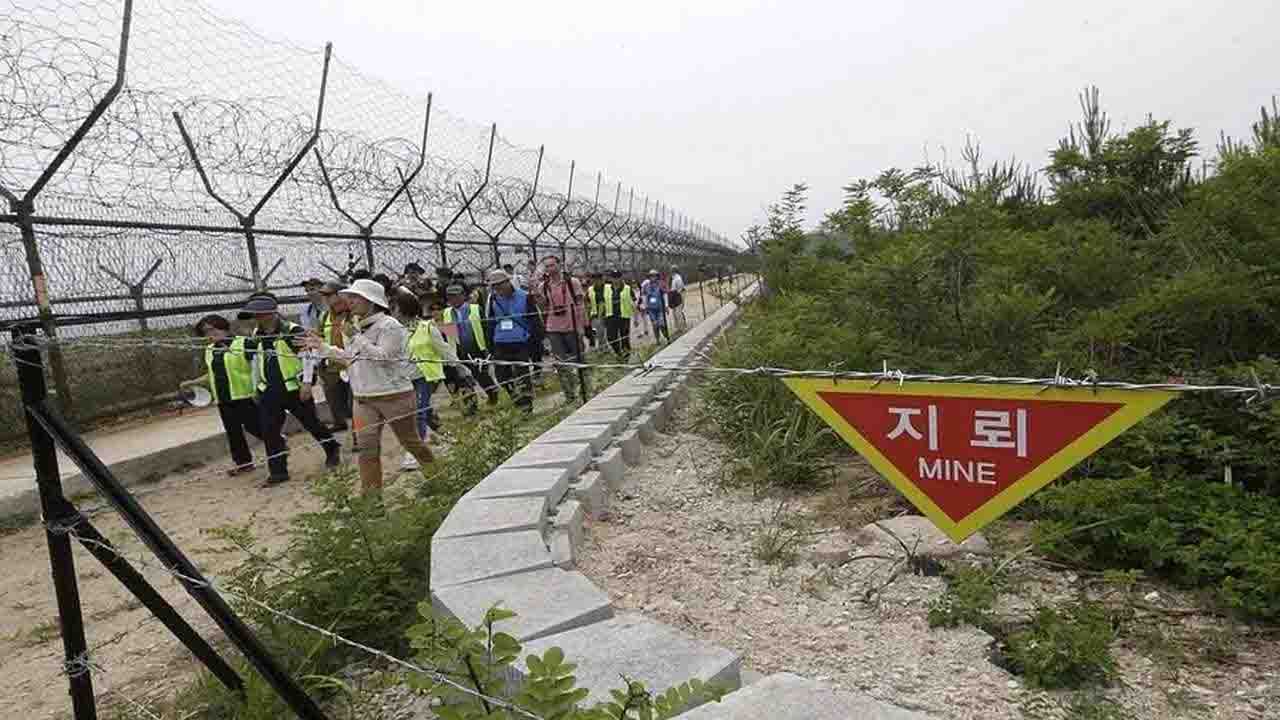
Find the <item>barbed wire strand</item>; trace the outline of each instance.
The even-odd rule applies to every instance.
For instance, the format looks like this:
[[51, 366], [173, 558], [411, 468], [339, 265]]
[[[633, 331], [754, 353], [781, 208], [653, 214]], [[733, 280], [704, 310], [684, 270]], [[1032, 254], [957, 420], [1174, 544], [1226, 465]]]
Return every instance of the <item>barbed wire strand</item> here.
[[[188, 586], [207, 589], [251, 605], [277, 618], [324, 637], [333, 642], [362, 652], [404, 669], [421, 674], [440, 684], [533, 720], [544, 719], [506, 700], [482, 693], [451, 679], [442, 670], [430, 669], [354, 640], [296, 617], [256, 598], [235, 591], [208, 577], [198, 578], [189, 576], [141, 555], [123, 553], [114, 546], [80, 535], [69, 525], [47, 525], [49, 532], [66, 535], [83, 544], [94, 546], [143, 568], [165, 573]], [[92, 672], [95, 668], [87, 651], [66, 664], [67, 674]]]
[[[1073, 377], [1061, 374], [1050, 377], [1005, 376], [990, 374], [966, 374], [912, 373], [886, 367], [877, 371], [817, 369], [798, 369], [772, 366], [740, 367], [723, 366], [707, 363], [688, 363], [653, 361], [638, 363], [615, 362], [590, 363], [553, 359], [544, 362], [484, 358], [471, 361], [437, 361], [445, 365], [456, 365], [468, 362], [481, 366], [518, 366], [531, 367], [548, 365], [553, 369], [622, 369], [642, 372], [667, 371], [683, 373], [722, 374], [779, 378], [800, 378], [873, 381], [877, 383], [890, 382], [901, 385], [906, 382], [1030, 386], [1065, 389], [1073, 388], [1099, 390], [1149, 390], [1182, 393], [1208, 393], [1251, 396], [1255, 399], [1265, 399], [1280, 389], [1278, 385], [1260, 382], [1254, 385], [1197, 384], [1173, 382], [1139, 382], [1119, 380], [1104, 380], [1095, 376]], [[408, 354], [386, 358], [364, 357], [351, 358], [348, 363], [370, 362], [416, 365], [425, 361]], [[108, 341], [76, 339], [79, 344], [105, 348], [123, 347]], [[246, 353], [279, 354], [273, 349], [257, 349]], [[39, 339], [31, 345], [49, 346], [58, 342]], [[124, 347], [139, 347], [128, 343]]]

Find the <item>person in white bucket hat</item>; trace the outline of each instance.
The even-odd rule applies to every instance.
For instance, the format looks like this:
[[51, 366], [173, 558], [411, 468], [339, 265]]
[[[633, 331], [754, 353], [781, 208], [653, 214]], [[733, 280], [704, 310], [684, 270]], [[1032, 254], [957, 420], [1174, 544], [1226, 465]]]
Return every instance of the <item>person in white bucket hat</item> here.
[[383, 486], [381, 455], [382, 425], [389, 425], [403, 448], [419, 461], [419, 468], [426, 468], [435, 458], [416, 430], [417, 402], [412, 383], [413, 363], [406, 360], [404, 352], [407, 336], [404, 326], [387, 313], [388, 303], [384, 286], [370, 279], [359, 279], [340, 292], [347, 300], [356, 321], [349, 325], [349, 335], [342, 348], [334, 347], [315, 334], [308, 337], [308, 347], [323, 356], [346, 366], [354, 399], [353, 424], [357, 439], [358, 464], [363, 492], [367, 494], [381, 494]]

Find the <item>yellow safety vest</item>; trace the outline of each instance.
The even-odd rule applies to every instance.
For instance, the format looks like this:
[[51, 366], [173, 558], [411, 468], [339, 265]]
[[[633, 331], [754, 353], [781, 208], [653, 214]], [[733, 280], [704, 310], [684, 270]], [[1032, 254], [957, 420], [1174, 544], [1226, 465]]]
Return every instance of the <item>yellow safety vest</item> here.
[[[245, 353], [245, 337], [235, 337], [225, 350], [211, 345], [206, 348], [205, 357], [209, 387], [215, 402], [219, 404], [226, 402], [248, 398], [254, 396], [252, 369]], [[216, 352], [222, 353], [229, 386], [230, 397], [224, 398], [219, 396], [217, 384], [214, 377], [213, 362]]]
[[[322, 317], [321, 324], [321, 333], [322, 337], [328, 345], [334, 345], [332, 315], [331, 311], [326, 311]], [[349, 315], [344, 323], [344, 327], [352, 321]]]
[[[271, 349], [277, 356], [280, 372], [285, 381], [286, 390], [298, 390], [301, 385], [300, 378], [303, 371], [303, 361], [295, 354], [286, 337], [299, 325], [286, 320], [281, 320], [278, 335], [274, 340]], [[268, 387], [266, 372], [267, 349], [260, 346], [256, 361], [258, 376], [258, 391], [266, 391]]]
[[[629, 319], [633, 316], [634, 302], [631, 287], [627, 284], [623, 284], [620, 295], [620, 316], [625, 319]], [[604, 287], [604, 317], [613, 317], [613, 292], [611, 283], [606, 283]]]
[[[487, 346], [483, 328], [480, 317], [479, 307], [472, 304], [468, 320], [472, 331], [472, 335], [481, 351], [487, 351]], [[451, 324], [455, 323], [455, 315], [454, 308], [451, 306], [445, 309], [443, 313], [443, 322]], [[453, 342], [452, 337], [449, 341]]]
[[586, 293], [589, 318], [603, 317], [604, 301], [602, 294], [606, 286], [602, 286], [598, 288], [595, 286], [589, 286]]
[[429, 320], [421, 320], [408, 342], [408, 349], [410, 357], [414, 360], [422, 375], [427, 381], [432, 382], [443, 380], [445, 376], [441, 357], [432, 340], [431, 333], [433, 321]]

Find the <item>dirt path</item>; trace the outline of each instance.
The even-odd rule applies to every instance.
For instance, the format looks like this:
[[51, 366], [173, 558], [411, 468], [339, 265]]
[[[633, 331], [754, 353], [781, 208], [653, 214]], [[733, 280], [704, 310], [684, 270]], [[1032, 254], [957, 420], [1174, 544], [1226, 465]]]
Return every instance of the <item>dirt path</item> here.
[[[637, 611], [741, 654], [746, 666], [761, 673], [792, 672], [945, 718], [1003, 719], [1024, 718], [1280, 718], [1280, 685], [1273, 673], [1280, 654], [1280, 641], [1254, 642], [1237, 656], [1238, 665], [1186, 665], [1172, 672], [1130, 647], [1115, 647], [1123, 683], [1105, 695], [1126, 707], [1128, 715], [1067, 715], [1062, 706], [1075, 700], [1031, 689], [987, 658], [990, 635], [971, 627], [948, 630], [928, 628], [927, 605], [945, 589], [942, 578], [903, 575], [866, 603], [863, 592], [882, 583], [888, 569], [871, 560], [826, 570], [807, 562], [809, 545], [841, 529], [831, 526], [831, 492], [792, 499], [783, 523], [815, 534], [795, 547], [799, 561], [791, 566], [763, 563], [754, 553], [763, 528], [777, 528], [776, 502], [754, 502], [747, 490], [720, 490], [716, 481], [729, 456], [725, 447], [692, 432], [687, 409], [655, 446], [648, 448], [645, 464], [628, 470], [625, 484], [603, 519], [589, 523], [578, 567], [614, 599], [617, 609]], [[1069, 598], [1074, 580], [1070, 573], [1047, 573], [1031, 582], [1027, 592], [1041, 598]]]
[[[276, 550], [285, 540], [284, 532], [293, 516], [318, 507], [306, 480], [323, 470], [323, 452], [304, 435], [290, 440], [292, 482], [268, 489], [257, 488], [260, 476], [227, 478], [216, 468], [208, 467], [166, 477], [153, 485], [133, 488], [155, 520], [206, 574], [215, 577], [240, 559], [217, 551], [219, 543], [207, 535], [210, 530], [230, 524], [248, 524], [266, 546]], [[43, 530], [35, 526], [0, 535], [0, 679], [0, 718], [20, 716], [30, 720], [69, 716], [66, 679], [61, 673], [62, 652]], [[166, 697], [188, 681], [197, 668], [195, 659], [90, 556], [76, 545], [75, 556], [88, 642], [95, 665], [94, 688], [103, 705]], [[162, 571], [144, 571], [153, 584], [204, 637], [221, 641], [222, 635], [184, 590]], [[92, 521], [127, 557], [152, 557], [114, 512], [96, 514]], [[551, 390], [537, 401], [540, 412], [561, 403], [554, 372], [546, 372], [545, 387]], [[403, 450], [393, 438], [384, 440], [384, 469], [397, 468]], [[700, 297], [694, 292], [686, 310], [691, 324], [702, 320]], [[708, 292], [705, 299], [708, 314], [722, 304]], [[633, 336], [636, 349], [652, 344], [652, 337]], [[442, 413], [447, 427], [459, 416], [446, 410]], [[447, 394], [436, 400], [436, 407], [448, 408]]]

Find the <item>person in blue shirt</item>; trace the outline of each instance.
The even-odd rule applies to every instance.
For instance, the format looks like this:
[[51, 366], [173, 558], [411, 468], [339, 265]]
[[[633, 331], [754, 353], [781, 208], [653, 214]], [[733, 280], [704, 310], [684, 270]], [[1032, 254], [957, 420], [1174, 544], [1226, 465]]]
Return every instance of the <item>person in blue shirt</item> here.
[[660, 275], [656, 269], [651, 269], [647, 281], [643, 284], [642, 291], [644, 299], [645, 311], [648, 315], [653, 326], [655, 342], [661, 342], [663, 336], [669, 344], [671, 339], [666, 320], [666, 312], [667, 306], [665, 294]]
[[533, 386], [531, 366], [526, 364], [500, 364], [504, 362], [531, 363], [531, 343], [542, 336], [538, 333], [539, 320], [536, 304], [530, 300], [525, 291], [514, 287], [511, 277], [505, 270], [492, 270], [488, 277], [488, 284], [491, 288], [484, 317], [487, 342], [492, 354], [492, 359], [500, 362], [494, 368], [498, 384], [505, 388], [515, 405], [529, 415], [533, 409]]

